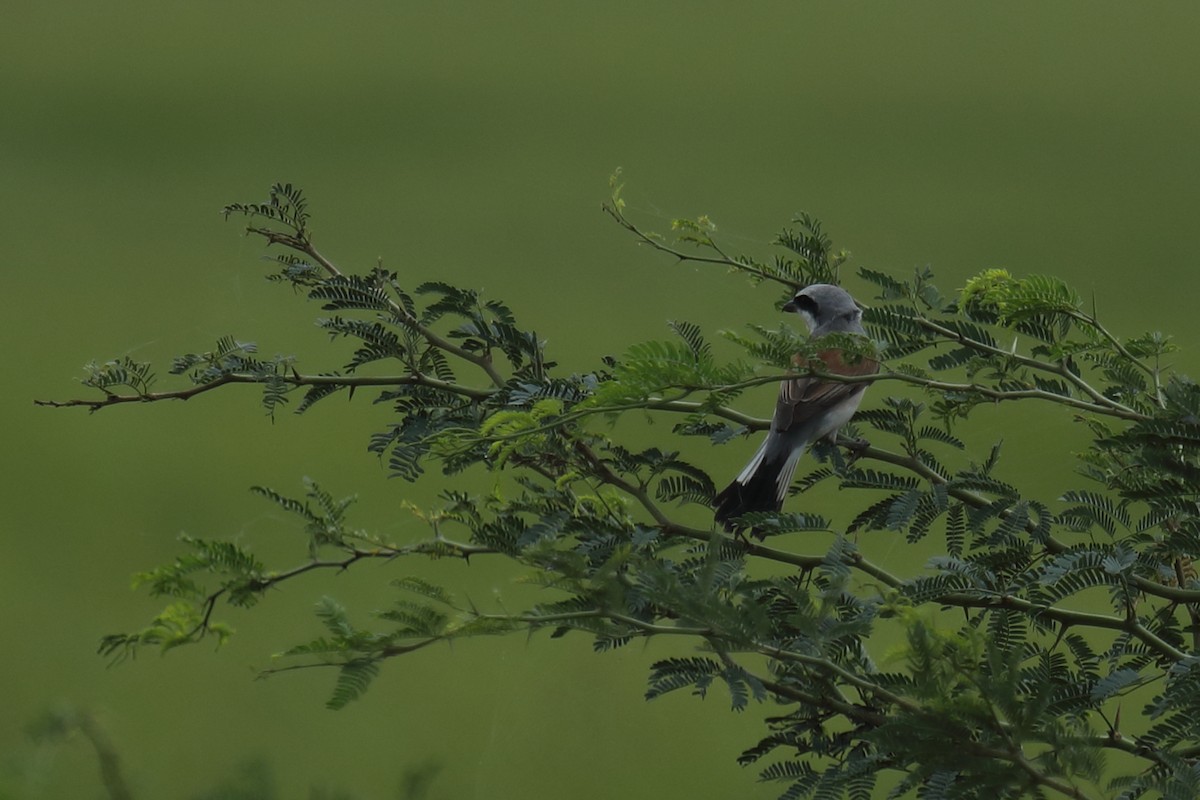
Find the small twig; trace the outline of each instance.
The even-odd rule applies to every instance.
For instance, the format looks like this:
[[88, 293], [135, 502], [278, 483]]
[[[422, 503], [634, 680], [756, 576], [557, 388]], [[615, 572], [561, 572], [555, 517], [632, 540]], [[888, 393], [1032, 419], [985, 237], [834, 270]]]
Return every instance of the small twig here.
[[[251, 590], [262, 593], [281, 583], [312, 571], [332, 569], [341, 573], [360, 560], [377, 559], [391, 560], [406, 555], [450, 555], [468, 561], [471, 556], [498, 553], [495, 549], [487, 546], [455, 541], [440, 537], [436, 539], [419, 541], [408, 545], [379, 547], [367, 549], [352, 547], [342, 548], [347, 557], [339, 559], [314, 559], [286, 570], [267, 573], [252, 581]], [[204, 610], [200, 621], [186, 636], [197, 641], [209, 633], [211, 616], [219, 599], [235, 587], [228, 584], [209, 593], [200, 604]]]
[[[433, 644], [444, 641], [444, 636], [435, 636], [409, 644], [397, 645], [392, 645], [377, 651], [366, 652], [356, 658], [361, 661], [374, 660], [396, 657], [420, 650]], [[339, 668], [346, 665], [347, 661], [320, 661], [291, 664], [278, 667], [265, 668], [257, 672], [257, 679], [264, 679], [272, 675], [285, 672], [318, 668]], [[353, 656], [348, 661], [356, 660]]]
[[1156, 370], [1135, 357], [1099, 320], [1093, 307], [1093, 313], [1089, 315], [1078, 311], [1066, 312], [1068, 316], [1091, 327], [1115, 349], [1123, 358], [1150, 377], [1154, 378], [1157, 386], [1157, 379]]
[[667, 245], [661, 240], [643, 231], [629, 220], [617, 209], [607, 203], [601, 208], [621, 226], [635, 235], [639, 240], [657, 250], [670, 255], [682, 262], [693, 262], [720, 265], [751, 274], [762, 280], [769, 280], [794, 289], [802, 288], [803, 284], [780, 277], [760, 268], [755, 267], [752, 263], [727, 256], [714, 244], [713, 249], [720, 254], [720, 257], [703, 256], [678, 250]]

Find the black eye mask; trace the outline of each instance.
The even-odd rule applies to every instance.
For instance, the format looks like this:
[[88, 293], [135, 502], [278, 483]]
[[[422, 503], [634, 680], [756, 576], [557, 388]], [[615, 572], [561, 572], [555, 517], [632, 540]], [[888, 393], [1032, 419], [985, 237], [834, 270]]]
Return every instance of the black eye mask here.
[[800, 294], [796, 296], [793, 301], [794, 304], [798, 310], [804, 311], [815, 317], [819, 309], [818, 303], [809, 296]]

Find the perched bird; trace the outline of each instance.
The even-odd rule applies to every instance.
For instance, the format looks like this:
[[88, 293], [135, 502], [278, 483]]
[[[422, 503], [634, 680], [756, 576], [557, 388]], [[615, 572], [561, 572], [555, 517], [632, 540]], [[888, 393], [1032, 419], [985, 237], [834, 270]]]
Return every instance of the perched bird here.
[[[799, 459], [812, 443], [823, 437], [833, 437], [841, 426], [851, 419], [861, 401], [867, 384], [839, 382], [807, 375], [782, 381], [770, 429], [758, 451], [734, 481], [717, 495], [715, 501], [715, 520], [731, 528], [733, 519], [745, 513], [780, 510], [785, 499]], [[806, 323], [812, 340], [834, 333], [866, 335], [861, 323], [862, 313], [849, 293], [836, 285], [814, 284], [799, 291], [792, 301], [783, 306], [784, 311], [798, 313]], [[879, 370], [879, 362], [870, 358], [848, 359], [840, 349], [830, 348], [818, 353], [823, 372], [852, 376], [872, 375]], [[806, 362], [798, 356], [796, 366], [805, 366]]]

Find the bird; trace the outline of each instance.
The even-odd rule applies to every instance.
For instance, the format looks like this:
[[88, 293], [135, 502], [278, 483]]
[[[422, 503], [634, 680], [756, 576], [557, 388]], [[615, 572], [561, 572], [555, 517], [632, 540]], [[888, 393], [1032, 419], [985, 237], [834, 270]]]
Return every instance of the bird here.
[[[770, 429], [758, 450], [738, 476], [714, 498], [714, 518], [728, 529], [734, 530], [736, 517], [752, 512], [781, 511], [799, 459], [813, 443], [824, 437], [835, 437], [838, 429], [854, 416], [867, 387], [867, 382], [841, 382], [810, 375], [782, 380]], [[810, 332], [810, 341], [835, 333], [866, 335], [862, 323], [862, 311], [848, 291], [831, 284], [813, 284], [800, 289], [782, 310], [799, 314]], [[818, 351], [820, 371], [854, 377], [872, 375], [879, 371], [879, 362], [869, 357], [849, 358], [839, 347]], [[807, 367], [808, 361], [797, 354], [794, 363], [799, 367]]]

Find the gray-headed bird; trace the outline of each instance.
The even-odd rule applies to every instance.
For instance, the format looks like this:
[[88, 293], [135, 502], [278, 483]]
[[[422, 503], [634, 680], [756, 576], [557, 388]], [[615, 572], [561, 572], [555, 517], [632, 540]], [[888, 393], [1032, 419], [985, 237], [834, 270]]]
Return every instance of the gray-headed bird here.
[[[777, 511], [782, 508], [799, 459], [812, 443], [823, 437], [834, 437], [840, 427], [851, 419], [860, 404], [866, 388], [866, 382], [845, 383], [814, 376], [805, 376], [782, 381], [769, 432], [755, 455], [733, 482], [715, 497], [715, 520], [730, 527], [733, 519], [749, 512]], [[806, 322], [812, 341], [833, 333], [866, 335], [861, 323], [862, 313], [849, 293], [832, 284], [813, 284], [799, 291], [792, 301], [783, 306], [784, 311], [798, 313]], [[879, 368], [878, 362], [870, 357], [847, 358], [840, 348], [829, 348], [818, 353], [821, 372], [851, 376], [875, 375]], [[803, 368], [808, 363], [798, 355], [796, 365]]]

